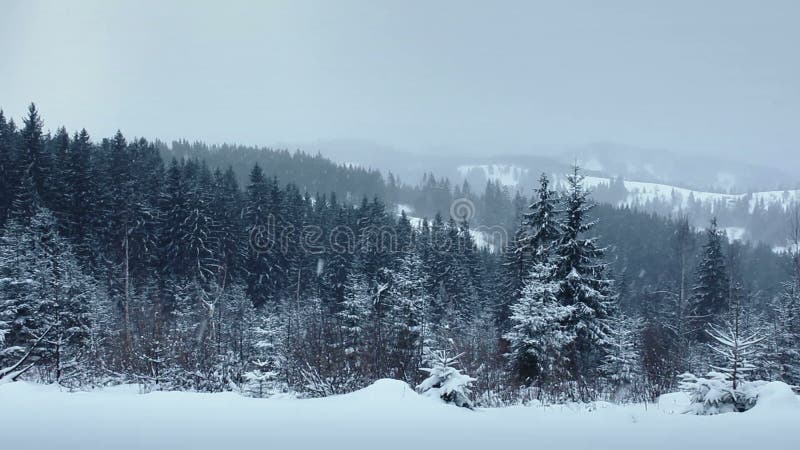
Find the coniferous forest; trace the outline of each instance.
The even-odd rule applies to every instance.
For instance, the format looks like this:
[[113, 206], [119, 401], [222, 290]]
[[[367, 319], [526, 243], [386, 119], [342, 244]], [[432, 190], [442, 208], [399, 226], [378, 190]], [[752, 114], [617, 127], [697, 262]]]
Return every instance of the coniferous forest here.
[[[577, 166], [558, 187], [544, 174], [534, 192], [511, 192], [494, 181], [479, 190], [428, 174], [418, 186], [370, 169], [335, 164], [320, 155], [236, 146], [211, 147], [182, 141], [169, 144], [116, 134], [106, 139], [60, 128], [48, 133], [34, 104], [19, 123], [0, 113], [0, 378], [23, 378], [77, 388], [132, 382], [153, 390], [235, 391], [258, 397], [286, 391], [310, 397], [354, 391], [381, 378], [395, 378], [417, 385], [455, 362], [470, 378], [472, 403], [491, 407], [535, 399], [550, 401], [609, 399], [622, 402], [649, 400], [679, 387], [732, 381], [734, 392], [744, 378], [800, 382], [800, 255], [773, 253], [768, 246], [728, 241], [712, 218], [704, 229], [693, 229], [686, 214], [664, 216], [594, 203]], [[789, 239], [800, 240], [800, 214], [786, 224]], [[453, 392], [454, 403], [470, 404], [463, 391]], [[410, 205], [409, 212], [397, 212], [399, 204]]]

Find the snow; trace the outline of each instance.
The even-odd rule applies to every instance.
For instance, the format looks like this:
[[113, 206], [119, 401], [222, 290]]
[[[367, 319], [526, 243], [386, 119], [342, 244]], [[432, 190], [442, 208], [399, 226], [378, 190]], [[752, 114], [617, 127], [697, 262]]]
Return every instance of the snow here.
[[0, 386], [0, 419], [3, 448], [82, 450], [182, 449], [202, 450], [267, 448], [284, 449], [403, 449], [450, 448], [484, 450], [491, 448], [593, 449], [636, 450], [723, 448], [729, 450], [757, 448], [794, 449], [799, 445], [796, 428], [800, 415], [800, 402], [783, 383], [769, 383], [762, 388], [759, 404], [748, 412], [708, 416], [685, 415], [677, 412], [687, 399], [679, 394], [664, 395], [657, 404], [616, 405], [604, 402], [550, 406], [519, 406], [471, 411], [419, 395], [402, 381], [380, 380], [368, 388], [341, 396], [302, 400], [287, 398], [256, 399], [229, 393], [154, 392], [141, 395], [135, 386], [124, 386], [97, 391], [70, 393], [55, 387], [18, 382]]
[[406, 215], [408, 215], [413, 214], [414, 210], [415, 209], [411, 206], [406, 204], [397, 204], [395, 207], [395, 211], [397, 216], [400, 216], [404, 211]]
[[504, 186], [510, 187], [514, 187], [518, 185], [522, 177], [528, 173], [528, 169], [512, 165], [495, 164], [489, 165], [464, 165], [457, 167], [458, 172], [464, 177], [468, 177], [474, 171], [481, 172], [487, 180], [498, 182]]
[[784, 246], [776, 246], [772, 247], [772, 252], [779, 254], [787, 254], [787, 253], [791, 254], [795, 253], [800, 252], [800, 244], [788, 243]]
[[[640, 206], [652, 201], [671, 202], [674, 197], [676, 201], [676, 208], [686, 208], [691, 197], [696, 201], [709, 203], [722, 202], [730, 207], [749, 196], [749, 209], [751, 213], [759, 202], [763, 203], [767, 209], [776, 206], [786, 210], [792, 205], [800, 201], [800, 190], [768, 191], [733, 194], [710, 192], [688, 189], [665, 184], [624, 180], [625, 187], [628, 192], [628, 197], [619, 204], [630, 206]], [[586, 176], [584, 182], [586, 187], [593, 188], [602, 185], [609, 185], [611, 179], [602, 177]]]
[[[490, 228], [480, 227], [476, 228], [470, 229], [470, 234], [473, 241], [478, 249], [485, 249], [492, 253], [496, 252], [496, 248], [492, 241], [490, 234], [491, 231], [497, 231]], [[424, 219], [407, 215], [407, 219], [412, 227], [416, 229], [420, 229]], [[400, 207], [404, 205], [398, 205], [397, 210], [397, 215], [399, 216], [401, 211]], [[489, 232], [482, 230], [484, 229], [488, 230]], [[409, 211], [405, 210], [408, 215]]]
[[470, 235], [473, 241], [478, 249], [487, 249], [490, 253], [494, 253], [496, 249], [494, 245], [490, 241], [490, 239], [487, 233], [478, 229], [470, 229]]

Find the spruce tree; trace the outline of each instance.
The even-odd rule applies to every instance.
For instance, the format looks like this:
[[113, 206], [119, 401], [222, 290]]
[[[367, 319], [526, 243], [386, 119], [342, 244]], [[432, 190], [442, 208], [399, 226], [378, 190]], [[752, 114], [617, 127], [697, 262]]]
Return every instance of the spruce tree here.
[[7, 122], [2, 110], [0, 110], [0, 227], [4, 224], [8, 215], [17, 185], [18, 176], [18, 172], [15, 159], [16, 155], [15, 143], [16, 139], [16, 132], [12, 121]]
[[69, 244], [58, 234], [56, 221], [52, 213], [43, 208], [39, 208], [26, 225], [11, 219], [0, 241], [0, 308], [6, 316], [11, 317], [11, 328], [7, 331], [6, 340], [13, 346], [26, 347], [36, 342], [35, 354], [41, 359], [41, 368], [47, 371], [43, 374], [46, 379], [60, 383], [66, 374], [76, 375], [82, 368], [80, 358], [85, 354], [92, 325], [89, 311], [102, 308], [103, 296], [95, 281], [82, 271]]
[[543, 173], [539, 179], [539, 186], [535, 192], [535, 200], [529, 207], [529, 212], [522, 215], [521, 223], [509, 245], [504, 256], [504, 281], [500, 304], [497, 313], [501, 330], [506, 328], [510, 305], [519, 299], [526, 282], [526, 278], [535, 263], [549, 264], [561, 233], [558, 217], [558, 199], [556, 191], [550, 189], [547, 175]]
[[[551, 255], [562, 233], [558, 215], [558, 195], [556, 191], [551, 189], [549, 180], [545, 173], [542, 173], [539, 179], [539, 186], [535, 192], [536, 199], [529, 207], [530, 211], [523, 216], [523, 227], [527, 232], [520, 246], [526, 252], [530, 254], [533, 259], [546, 262]], [[577, 177], [577, 172], [572, 175]]]
[[598, 368], [605, 356], [609, 340], [609, 328], [607, 320], [613, 311], [613, 305], [616, 298], [613, 288], [613, 281], [606, 277], [607, 264], [603, 260], [605, 250], [597, 246], [596, 239], [586, 237], [596, 223], [587, 217], [594, 204], [589, 198], [589, 194], [583, 186], [583, 178], [578, 167], [574, 165], [572, 173], [567, 176], [567, 191], [562, 198], [563, 220], [560, 227], [563, 231], [555, 248], [556, 267], [554, 273], [554, 278], [559, 284], [559, 301], [562, 305], [573, 307], [573, 312], [566, 325], [576, 331], [576, 337], [569, 349], [569, 369], [572, 379], [582, 384], [595, 378]]
[[32, 181], [34, 192], [43, 200], [48, 199], [51, 192], [48, 184], [51, 166], [49, 155], [46, 150], [42, 127], [43, 123], [33, 102], [28, 109], [28, 114], [24, 120], [24, 124], [19, 134], [18, 159], [17, 166], [21, 177], [30, 176]]
[[270, 187], [259, 165], [254, 165], [250, 175], [250, 183], [247, 190], [244, 213], [245, 230], [249, 240], [243, 267], [248, 292], [254, 304], [259, 307], [276, 298], [275, 288], [279, 274], [273, 260], [272, 254], [278, 251], [276, 221], [271, 204]]
[[709, 338], [705, 331], [709, 325], [714, 323], [721, 318], [728, 308], [728, 297], [730, 284], [722, 248], [723, 233], [718, 229], [716, 217], [712, 219], [706, 231], [706, 242], [702, 248], [701, 259], [695, 273], [696, 282], [692, 289], [691, 310], [691, 319], [695, 338], [701, 342], [707, 342]]
[[410, 381], [416, 378], [423, 349], [430, 332], [430, 328], [425, 315], [430, 303], [430, 298], [425, 289], [428, 275], [424, 273], [420, 257], [415, 252], [411, 251], [404, 254], [400, 259], [399, 268], [392, 273], [392, 283], [389, 296], [390, 310], [387, 315], [391, 329], [392, 341], [390, 345], [392, 364], [396, 371], [396, 376], [401, 379]]
[[520, 299], [510, 306], [510, 315], [511, 330], [503, 336], [509, 343], [509, 362], [517, 380], [521, 383], [543, 385], [564, 380], [569, 356], [568, 347], [576, 339], [577, 331], [569, 322], [574, 313], [575, 306], [561, 304], [558, 298], [559, 284], [553, 280], [553, 265], [537, 261], [526, 280]]
[[64, 164], [63, 197], [65, 203], [64, 208], [64, 227], [67, 235], [73, 240], [76, 252], [81, 257], [88, 258], [90, 252], [89, 243], [92, 233], [92, 213], [98, 209], [95, 196], [96, 188], [91, 163], [92, 146], [88, 132], [84, 129], [73, 137], [67, 159]]

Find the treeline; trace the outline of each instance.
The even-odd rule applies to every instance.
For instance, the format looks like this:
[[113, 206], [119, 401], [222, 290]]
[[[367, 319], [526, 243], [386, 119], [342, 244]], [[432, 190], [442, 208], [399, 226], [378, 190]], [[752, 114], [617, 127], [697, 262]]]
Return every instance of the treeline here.
[[[790, 259], [772, 254], [768, 248], [728, 244], [713, 226], [701, 242], [686, 220], [673, 221], [628, 210], [593, 206], [576, 169], [565, 192], [555, 192], [545, 179], [531, 200], [490, 185], [484, 195], [466, 195], [463, 185], [448, 197], [473, 199], [478, 212], [498, 202], [512, 205], [507, 248], [478, 248], [467, 216], [445, 204], [429, 221], [398, 216], [380, 195], [348, 202], [332, 180], [333, 193], [310, 193], [307, 186], [278, 180], [272, 168], [252, 164], [243, 188], [233, 167], [217, 167], [185, 155], [163, 162], [164, 147], [142, 139], [128, 142], [121, 133], [95, 144], [86, 132], [44, 134], [39, 114], [32, 105], [20, 129], [0, 114], [0, 337], [0, 368], [13, 366], [23, 358], [34, 363], [24, 376], [71, 386], [132, 381], [164, 389], [241, 390], [257, 396], [288, 389], [316, 396], [348, 391], [385, 376], [419, 383], [426, 348], [461, 353], [460, 364], [474, 378], [480, 404], [497, 404], [525, 397], [587, 399], [614, 394], [626, 398], [652, 396], [675, 387], [678, 373], [700, 369], [712, 359], [705, 354], [702, 329], [727, 317], [734, 294], [753, 322], [779, 317], [769, 341], [775, 351], [763, 360], [765, 377], [797, 380], [796, 345], [777, 344], [796, 335], [795, 295], [780, 283], [792, 281]], [[428, 178], [417, 194], [432, 192], [424, 187], [446, 183]], [[599, 233], [612, 246], [606, 248], [595, 239]], [[297, 174], [306, 169], [288, 167], [281, 172]], [[311, 170], [303, 176], [324, 178]]]
[[[668, 199], [644, 196], [630, 205], [642, 211], [668, 216], [678, 211], [691, 218], [692, 225], [702, 225], [707, 223], [713, 218], [717, 219], [720, 227], [741, 228], [741, 234], [736, 238], [753, 242], [763, 242], [775, 247], [787, 247], [787, 225], [795, 213], [793, 205], [795, 197], [792, 191], [784, 191], [772, 202], [767, 202], [762, 198], [753, 198], [752, 192], [735, 199], [729, 198], [697, 198], [692, 194], [685, 198], [681, 193], [675, 193]], [[621, 176], [610, 180], [607, 185], [603, 184], [596, 187], [595, 196], [598, 201], [613, 204], [629, 203], [629, 194], [636, 195], [636, 191], [628, 192]]]

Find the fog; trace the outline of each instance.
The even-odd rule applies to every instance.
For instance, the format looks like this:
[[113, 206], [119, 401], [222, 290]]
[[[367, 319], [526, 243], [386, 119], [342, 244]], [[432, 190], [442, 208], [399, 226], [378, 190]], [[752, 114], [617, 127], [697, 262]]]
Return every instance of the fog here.
[[5, 42], [0, 69], [0, 107], [18, 120], [31, 100], [39, 105], [48, 126], [86, 127], [98, 138], [120, 129], [127, 135], [166, 139], [185, 138], [217, 142], [313, 147], [323, 141], [354, 139], [398, 150], [460, 155], [552, 152], [594, 142], [617, 142], [636, 147], [673, 150], [688, 155], [699, 153], [787, 168], [786, 162], [800, 163], [800, 60], [798, 54], [800, 3], [795, 1], [640, 1], [502, 2], [480, 5], [464, 2], [289, 1], [204, 3], [200, 2], [59, 2], [11, 0], [0, 5], [0, 41]]

